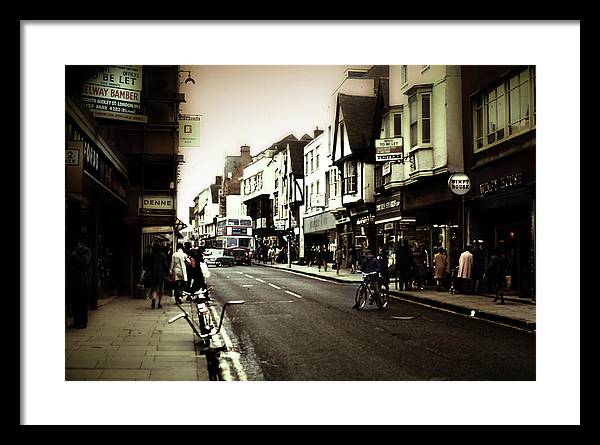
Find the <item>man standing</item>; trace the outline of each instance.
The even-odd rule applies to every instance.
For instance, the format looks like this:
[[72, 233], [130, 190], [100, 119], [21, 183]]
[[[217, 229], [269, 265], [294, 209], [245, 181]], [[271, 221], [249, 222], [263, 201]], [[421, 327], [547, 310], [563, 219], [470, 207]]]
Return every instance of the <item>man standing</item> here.
[[91, 250], [86, 246], [82, 240], [77, 240], [68, 258], [67, 265], [67, 285], [66, 287], [68, 298], [71, 303], [73, 318], [73, 323], [72, 327], [78, 329], [83, 329], [87, 327], [88, 317], [88, 309], [91, 291]]

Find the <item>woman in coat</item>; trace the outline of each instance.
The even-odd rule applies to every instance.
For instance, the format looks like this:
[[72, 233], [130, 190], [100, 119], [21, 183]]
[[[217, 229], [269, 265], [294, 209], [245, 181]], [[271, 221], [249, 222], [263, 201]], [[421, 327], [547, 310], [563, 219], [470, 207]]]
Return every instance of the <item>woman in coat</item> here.
[[415, 284], [418, 289], [423, 290], [427, 272], [426, 265], [426, 255], [422, 247], [415, 241], [415, 246], [413, 252], [414, 274]]
[[464, 252], [460, 255], [457, 274], [457, 278], [461, 284], [461, 292], [466, 293], [470, 291], [470, 284], [472, 276], [473, 261], [473, 257], [472, 252], [473, 248], [472, 245], [467, 245]]
[[[186, 261], [187, 255], [183, 249], [183, 244], [179, 243], [177, 245], [177, 250], [172, 256], [169, 272], [174, 275], [175, 281], [175, 298], [177, 304], [181, 303], [181, 290], [186, 287], [186, 284], [188, 280], [186, 268]], [[158, 307], [161, 308], [160, 301], [160, 296], [159, 298]]]
[[441, 291], [442, 289], [441, 282], [444, 277], [447, 265], [447, 257], [445, 253], [445, 248], [440, 247], [438, 251], [434, 257], [434, 277], [436, 284], [436, 290]]
[[152, 247], [152, 251], [148, 261], [149, 265], [148, 272], [148, 281], [152, 298], [151, 307], [154, 308], [158, 300], [158, 308], [162, 307], [160, 303], [162, 296], [164, 282], [168, 267], [167, 258], [166, 254], [163, 251], [159, 243], [155, 242]]

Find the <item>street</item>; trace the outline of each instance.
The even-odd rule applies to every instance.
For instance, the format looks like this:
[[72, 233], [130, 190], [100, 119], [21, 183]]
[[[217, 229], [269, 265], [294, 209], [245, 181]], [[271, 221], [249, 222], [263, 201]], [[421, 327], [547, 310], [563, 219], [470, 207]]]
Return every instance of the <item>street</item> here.
[[491, 380], [495, 381], [536, 380], [535, 335], [529, 333], [392, 298], [387, 308], [382, 311], [371, 305], [360, 311], [352, 309], [357, 285], [333, 282], [288, 271], [256, 266], [237, 266], [230, 268], [212, 268], [209, 284], [214, 287], [212, 297], [222, 303], [228, 300], [243, 299], [246, 304], [229, 308], [224, 330], [230, 344], [229, 351], [220, 358], [230, 363], [225, 368], [238, 369], [236, 379], [254, 381], [376, 381], [380, 380], [419, 381], [435, 380], [468, 381]]

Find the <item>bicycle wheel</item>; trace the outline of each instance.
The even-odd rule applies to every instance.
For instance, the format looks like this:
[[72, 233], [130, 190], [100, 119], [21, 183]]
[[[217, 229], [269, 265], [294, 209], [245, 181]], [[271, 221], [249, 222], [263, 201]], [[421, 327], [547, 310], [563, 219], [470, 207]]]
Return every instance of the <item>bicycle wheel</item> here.
[[355, 298], [356, 307], [359, 309], [363, 309], [367, 302], [369, 294], [368, 290], [364, 284], [361, 284], [357, 290]]
[[388, 304], [389, 300], [389, 295], [387, 287], [383, 284], [380, 288], [379, 297], [375, 296], [376, 303], [379, 309], [383, 310]]

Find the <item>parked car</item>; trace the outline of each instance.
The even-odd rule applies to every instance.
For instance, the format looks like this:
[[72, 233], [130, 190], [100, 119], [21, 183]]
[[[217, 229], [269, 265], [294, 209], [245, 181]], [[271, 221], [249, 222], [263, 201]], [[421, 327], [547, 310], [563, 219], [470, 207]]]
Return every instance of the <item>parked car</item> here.
[[252, 264], [252, 259], [251, 254], [249, 249], [241, 248], [231, 248], [230, 251], [233, 257], [236, 264], [243, 264], [251, 266]]
[[234, 257], [229, 254], [229, 252], [223, 249], [218, 249], [208, 248], [210, 249], [205, 249], [203, 254], [204, 260], [207, 266], [233, 266], [235, 262]]

